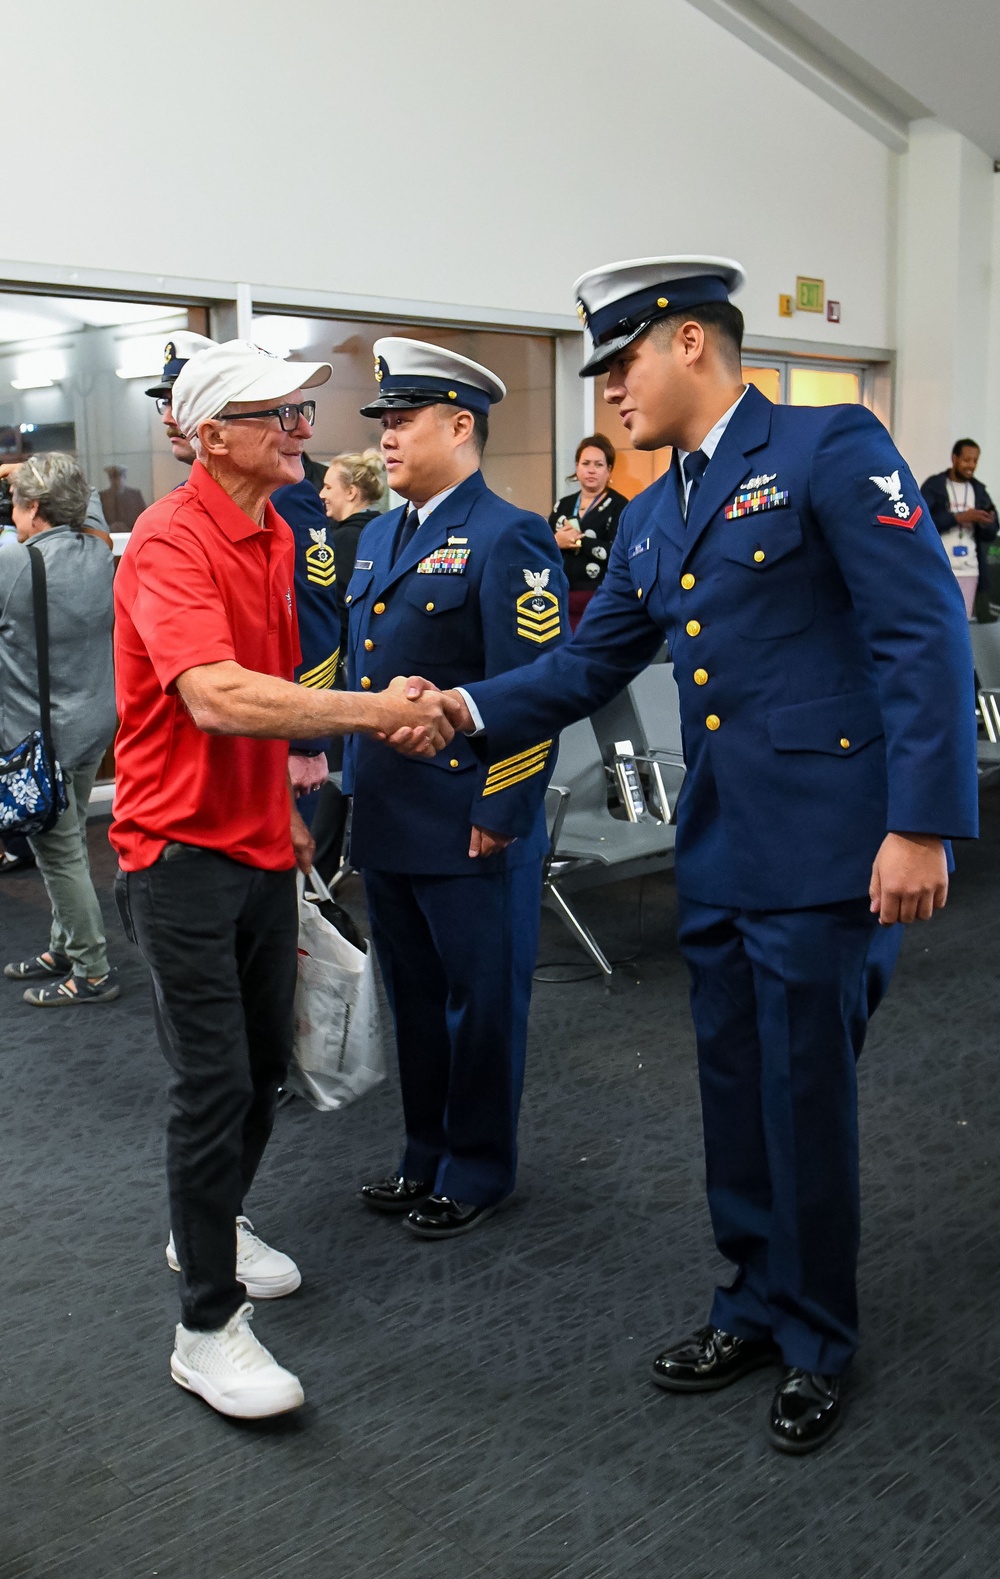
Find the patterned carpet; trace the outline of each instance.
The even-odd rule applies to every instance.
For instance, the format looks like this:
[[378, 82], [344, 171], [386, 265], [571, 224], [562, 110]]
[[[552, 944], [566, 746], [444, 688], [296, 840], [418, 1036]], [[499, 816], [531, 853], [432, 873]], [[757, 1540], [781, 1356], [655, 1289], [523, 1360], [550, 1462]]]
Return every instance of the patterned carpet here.
[[[950, 909], [908, 938], [893, 992], [876, 1020], [862, 1067], [865, 1224], [861, 1284], [865, 1336], [844, 1431], [825, 1453], [797, 1462], [778, 1458], [762, 1437], [772, 1378], [763, 1372], [712, 1398], [672, 1398], [648, 1384], [648, 1363], [663, 1340], [701, 1322], [718, 1268], [704, 1208], [697, 1095], [684, 972], [673, 945], [674, 891], [668, 877], [646, 882], [641, 956], [606, 990], [598, 980], [536, 988], [517, 1201], [470, 1239], [434, 1247], [358, 1206], [356, 1183], [395, 1160], [401, 1118], [392, 1082], [342, 1114], [319, 1116], [297, 1102], [283, 1111], [250, 1208], [258, 1229], [301, 1263], [301, 1293], [257, 1310], [256, 1331], [304, 1380], [307, 1408], [279, 1423], [240, 1426], [221, 1419], [167, 1378], [176, 1291], [162, 1255], [167, 1226], [162, 1172], [163, 1082], [141, 961], [125, 942], [110, 906], [111, 859], [100, 824], [92, 839], [114, 954], [128, 989], [115, 1006], [47, 1014], [22, 1005], [16, 985], [0, 982], [3, 1261], [0, 1348], [0, 1577], [235, 1579], [633, 1579], [953, 1579], [997, 1573], [1000, 1361], [995, 1322], [1000, 1296], [1000, 1084], [997, 1061], [1000, 798], [988, 796], [984, 841], [961, 849]], [[0, 884], [0, 943], [5, 961], [43, 946], [48, 912], [37, 874]], [[582, 896], [579, 906], [613, 956], [633, 955], [639, 943], [637, 884]], [[545, 918], [542, 960], [580, 959], [553, 918]]]

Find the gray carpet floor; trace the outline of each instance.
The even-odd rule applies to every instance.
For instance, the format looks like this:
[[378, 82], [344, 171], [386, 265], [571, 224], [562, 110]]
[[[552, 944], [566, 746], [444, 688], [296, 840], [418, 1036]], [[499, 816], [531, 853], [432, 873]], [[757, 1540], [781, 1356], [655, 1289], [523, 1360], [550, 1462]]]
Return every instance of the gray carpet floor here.
[[[672, 1398], [649, 1385], [648, 1364], [664, 1340], [702, 1322], [719, 1267], [703, 1201], [699, 1112], [684, 971], [673, 944], [675, 897], [669, 877], [646, 882], [641, 953], [607, 992], [599, 980], [535, 988], [517, 1199], [477, 1234], [448, 1245], [426, 1245], [356, 1203], [356, 1184], [396, 1158], [401, 1118], [393, 1081], [341, 1114], [319, 1115], [297, 1102], [282, 1111], [250, 1207], [259, 1231], [298, 1259], [305, 1281], [294, 1298], [257, 1307], [256, 1331], [303, 1380], [308, 1405], [294, 1417], [255, 1426], [226, 1422], [168, 1380], [176, 1291], [164, 1262], [163, 1071], [154, 1040], [144, 967], [114, 918], [105, 827], [92, 828], [94, 862], [126, 991], [114, 1006], [47, 1014], [22, 1004], [17, 986], [1, 981], [0, 1579], [174, 1576], [178, 1579], [628, 1579], [954, 1579], [997, 1574], [1000, 1548], [1000, 1270], [1000, 1071], [997, 1056], [1000, 937], [1000, 798], [987, 796], [984, 840], [961, 850], [949, 909], [908, 937], [893, 990], [874, 1023], [861, 1075], [865, 1220], [860, 1286], [865, 1336], [844, 1431], [826, 1452], [798, 1462], [777, 1457], [763, 1439], [772, 1376], [763, 1372], [711, 1398]], [[0, 883], [0, 950], [5, 961], [44, 946], [48, 908], [36, 873]], [[613, 956], [631, 956], [640, 944], [637, 884], [582, 896], [580, 906]], [[566, 934], [547, 916], [541, 958], [580, 960]]]

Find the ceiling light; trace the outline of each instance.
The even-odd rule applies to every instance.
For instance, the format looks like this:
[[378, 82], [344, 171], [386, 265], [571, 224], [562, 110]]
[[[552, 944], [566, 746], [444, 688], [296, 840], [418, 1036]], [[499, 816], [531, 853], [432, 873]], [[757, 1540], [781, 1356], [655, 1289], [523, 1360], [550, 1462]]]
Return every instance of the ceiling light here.
[[11, 387], [20, 390], [49, 387], [65, 378], [65, 356], [60, 351], [35, 351], [16, 357], [17, 377], [11, 380]]

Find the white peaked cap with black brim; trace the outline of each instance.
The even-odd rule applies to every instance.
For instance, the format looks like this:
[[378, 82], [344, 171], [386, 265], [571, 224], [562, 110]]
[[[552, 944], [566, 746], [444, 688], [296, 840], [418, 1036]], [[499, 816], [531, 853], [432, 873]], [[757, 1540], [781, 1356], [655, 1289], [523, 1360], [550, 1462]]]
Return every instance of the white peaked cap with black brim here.
[[374, 342], [375, 377], [379, 387], [377, 397], [360, 410], [363, 416], [375, 416], [392, 409], [415, 409], [433, 404], [451, 405], [484, 415], [507, 394], [505, 384], [487, 368], [455, 352], [433, 344], [404, 337], [383, 337]]
[[746, 277], [742, 266], [732, 258], [676, 256], [621, 261], [590, 270], [578, 279], [574, 287], [578, 315], [591, 334], [595, 348], [580, 373], [584, 377], [593, 376], [605, 370], [617, 354], [659, 320], [713, 302], [727, 301], [744, 285]]

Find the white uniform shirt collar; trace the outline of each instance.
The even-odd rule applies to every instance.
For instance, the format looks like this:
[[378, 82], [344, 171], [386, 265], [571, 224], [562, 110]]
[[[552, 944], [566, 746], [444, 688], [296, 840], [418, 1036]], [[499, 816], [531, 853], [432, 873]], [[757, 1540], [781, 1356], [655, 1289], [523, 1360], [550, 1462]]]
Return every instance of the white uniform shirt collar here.
[[[745, 386], [742, 393], [714, 425], [698, 447], [710, 461], [718, 446], [729, 423], [747, 391]], [[681, 474], [684, 484], [684, 501], [686, 510], [691, 487], [691, 479], [685, 477], [682, 469]], [[688, 452], [677, 448], [678, 465], [682, 468]]]
[[455, 484], [441, 491], [426, 502], [417, 510], [418, 521], [421, 526], [425, 523], [429, 515], [461, 485]]

